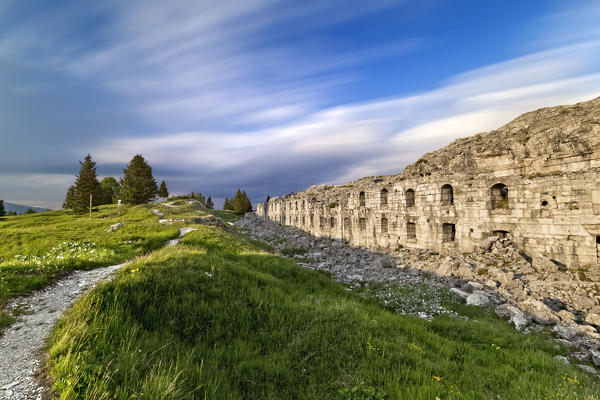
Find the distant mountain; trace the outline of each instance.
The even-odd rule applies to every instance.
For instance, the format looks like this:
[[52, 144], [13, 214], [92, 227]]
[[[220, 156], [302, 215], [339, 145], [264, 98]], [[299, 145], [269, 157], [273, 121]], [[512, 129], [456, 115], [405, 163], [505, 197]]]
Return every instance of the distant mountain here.
[[11, 211], [13, 211], [19, 214], [23, 214], [25, 212], [30, 208], [36, 211], [37, 212], [41, 212], [48, 211], [48, 209], [37, 207], [22, 205], [12, 203], [4, 202], [5, 210], [6, 212]]

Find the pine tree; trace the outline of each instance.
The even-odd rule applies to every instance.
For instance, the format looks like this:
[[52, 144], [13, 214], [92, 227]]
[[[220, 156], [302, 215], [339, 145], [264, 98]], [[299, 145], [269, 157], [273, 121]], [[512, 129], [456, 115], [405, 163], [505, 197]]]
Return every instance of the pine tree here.
[[209, 196], [206, 202], [206, 208], [211, 209], [215, 208], [214, 207], [214, 204], [211, 197]]
[[167, 189], [166, 182], [163, 180], [160, 185], [159, 189], [158, 190], [158, 196], [162, 198], [167, 198], [169, 195], [169, 193]]
[[72, 207], [77, 213], [83, 213], [88, 210], [90, 203], [90, 194], [92, 197], [92, 207], [101, 204], [102, 200], [102, 194], [96, 173], [96, 163], [92, 161], [91, 155], [89, 153], [85, 158], [83, 162], [80, 161], [80, 170], [75, 182], [75, 190]]
[[237, 212], [245, 213], [252, 212], [253, 208], [250, 200], [245, 191], [242, 192], [241, 203], [241, 210]]
[[246, 193], [238, 189], [231, 203], [232, 210], [239, 213], [246, 213], [252, 211], [252, 206], [250, 201]]
[[230, 200], [226, 197], [224, 202], [223, 209], [224, 210], [232, 210], [231, 204]]
[[2, 217], [6, 215], [6, 213], [4, 205], [4, 200], [2, 199], [0, 199], [0, 217]]
[[75, 185], [71, 185], [68, 190], [66, 196], [65, 200], [62, 206], [64, 210], [65, 209], [74, 209], [75, 205]]
[[152, 169], [141, 155], [135, 155], [129, 164], [124, 170], [124, 175], [120, 182], [121, 184], [121, 192], [120, 197], [123, 202], [131, 204], [140, 204], [147, 203], [155, 199], [158, 189], [155, 181], [152, 175]]

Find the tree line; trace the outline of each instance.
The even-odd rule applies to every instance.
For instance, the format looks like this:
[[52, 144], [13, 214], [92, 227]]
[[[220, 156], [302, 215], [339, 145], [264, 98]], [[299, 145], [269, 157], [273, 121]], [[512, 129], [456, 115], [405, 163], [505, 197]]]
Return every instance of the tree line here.
[[252, 205], [245, 191], [238, 189], [235, 195], [231, 200], [226, 197], [223, 207], [223, 210], [228, 210], [240, 213], [244, 213], [251, 212], [253, 209]]
[[[0, 217], [9, 216], [14, 216], [19, 214], [15, 211], [11, 211], [13, 210], [6, 211], [3, 199], [0, 199]], [[34, 214], [38, 212], [31, 208], [29, 208], [23, 213], [26, 214]]]
[[[193, 193], [189, 195], [170, 197], [165, 180], [158, 186], [152, 174], [152, 169], [142, 155], [135, 155], [123, 171], [123, 177], [119, 180], [113, 177], [106, 177], [99, 182], [97, 175], [96, 164], [89, 153], [83, 161], [79, 161], [80, 169], [73, 184], [68, 188], [63, 205], [63, 209], [72, 209], [78, 213], [84, 213], [92, 207], [107, 204], [112, 204], [120, 201], [127, 204], [143, 204], [153, 201], [158, 197], [171, 200], [182, 198], [197, 200], [202, 206], [208, 209], [214, 209], [214, 203], [211, 197], [206, 198], [202, 193]], [[252, 212], [253, 208], [250, 200], [245, 191], [238, 189], [233, 198], [226, 198], [222, 209], [242, 213]], [[4, 201], [0, 199], [0, 216], [6, 216]], [[36, 212], [33, 210], [29, 210], [25, 213]], [[15, 215], [10, 210], [8, 215]]]
[[106, 177], [100, 182], [97, 177], [96, 164], [89, 153], [80, 164], [80, 170], [73, 185], [68, 190], [62, 208], [69, 208], [79, 213], [84, 213], [92, 206], [115, 203], [119, 200], [128, 204], [142, 204], [150, 202], [159, 197], [168, 198], [168, 192], [165, 180], [158, 186], [152, 174], [152, 169], [141, 154], [135, 155], [123, 171], [124, 175], [119, 181], [113, 177]]

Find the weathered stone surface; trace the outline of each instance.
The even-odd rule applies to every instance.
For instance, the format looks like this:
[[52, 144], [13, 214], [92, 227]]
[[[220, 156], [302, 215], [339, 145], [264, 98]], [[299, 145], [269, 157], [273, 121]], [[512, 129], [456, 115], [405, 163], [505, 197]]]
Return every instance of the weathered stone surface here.
[[583, 103], [538, 110], [524, 115], [497, 130], [458, 140], [443, 149], [425, 155], [399, 175], [363, 178], [340, 186], [322, 185], [312, 187], [301, 193], [271, 198], [270, 202], [257, 206], [259, 215], [307, 230], [315, 235], [341, 238], [353, 244], [369, 247], [389, 247], [428, 248], [444, 254], [484, 250], [499, 255], [511, 254], [507, 241], [513, 242], [533, 257], [531, 266], [540, 272], [554, 273], [567, 267], [599, 264], [595, 238], [600, 235], [600, 185], [597, 179], [600, 165], [600, 98]]
[[533, 319], [540, 324], [549, 325], [555, 324], [559, 322], [559, 318], [553, 313], [551, 309], [539, 300], [532, 299], [528, 299], [518, 304], [519, 308], [525, 312], [531, 315]]
[[591, 313], [586, 315], [585, 320], [587, 323], [595, 325], [600, 326], [600, 314]]
[[450, 291], [456, 294], [463, 299], [467, 300], [466, 299], [469, 297], [470, 294], [461, 290], [457, 288], [451, 288]]
[[491, 306], [492, 302], [489, 297], [485, 292], [477, 290], [471, 294], [466, 298], [466, 303], [469, 305], [473, 305], [477, 306], [486, 307]]
[[520, 331], [524, 328], [529, 324], [531, 320], [518, 308], [512, 305], [505, 303], [495, 308], [495, 313], [499, 316], [507, 319], [514, 324], [515, 328]]

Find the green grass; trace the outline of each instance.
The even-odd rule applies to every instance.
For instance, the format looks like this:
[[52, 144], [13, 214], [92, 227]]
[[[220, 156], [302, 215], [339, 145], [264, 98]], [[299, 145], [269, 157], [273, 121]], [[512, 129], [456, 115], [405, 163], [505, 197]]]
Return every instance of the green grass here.
[[559, 353], [545, 334], [520, 334], [507, 323], [480, 309], [452, 302], [450, 297], [443, 303], [465, 318], [439, 316], [428, 322], [416, 317], [399, 315], [382, 306], [380, 300], [349, 291], [324, 272], [303, 269], [290, 260], [266, 252], [255, 243], [213, 227], [200, 226], [177, 246], [158, 250], [127, 265], [113, 281], [101, 285], [85, 296], [60, 320], [49, 341], [48, 369], [60, 399], [436, 399], [593, 399], [599, 388], [588, 375], [551, 358]]
[[[45, 286], [55, 277], [76, 269], [87, 269], [95, 267], [116, 264], [159, 248], [168, 240], [179, 235], [175, 226], [165, 226], [158, 223], [158, 218], [150, 211], [151, 207], [147, 205], [130, 207], [124, 206], [119, 210], [113, 205], [99, 207], [91, 216], [75, 214], [71, 211], [53, 211], [41, 213], [0, 218], [0, 298], [0, 332], [12, 319], [1, 309], [11, 297], [27, 293]], [[116, 232], [109, 233], [105, 231], [107, 227], [120, 221], [124, 226]]]

